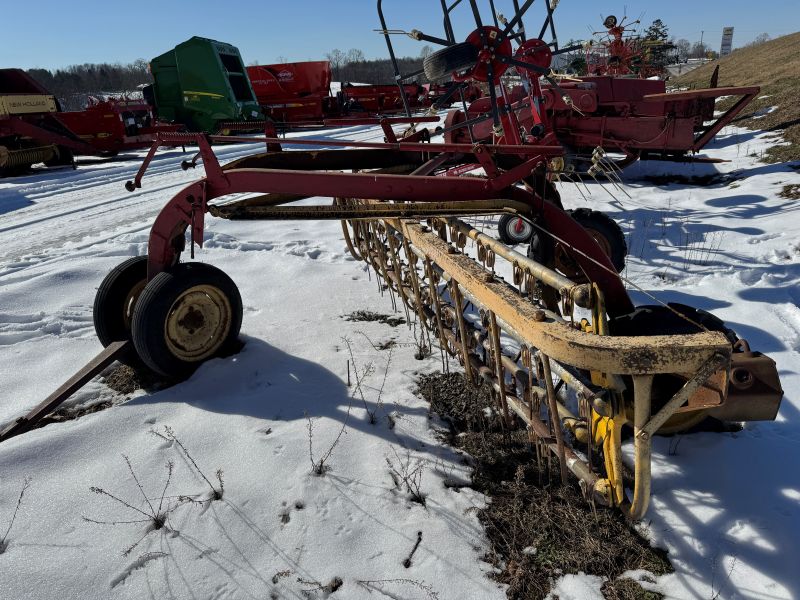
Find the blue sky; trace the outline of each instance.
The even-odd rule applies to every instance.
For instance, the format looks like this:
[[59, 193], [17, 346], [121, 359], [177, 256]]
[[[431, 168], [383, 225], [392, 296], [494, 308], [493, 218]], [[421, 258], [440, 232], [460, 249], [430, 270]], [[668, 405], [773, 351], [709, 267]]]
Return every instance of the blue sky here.
[[[322, 59], [330, 49], [360, 48], [369, 59], [388, 56], [380, 35], [372, 31], [378, 27], [375, 0], [314, 0], [237, 2], [230, 4], [216, 0], [137, 0], [130, 2], [83, 0], [68, 3], [45, 0], [31, 3], [1, 0], [0, 25], [3, 35], [0, 67], [57, 68], [77, 63], [129, 62], [141, 57], [148, 60], [196, 34], [238, 45], [246, 63], [272, 63], [282, 56], [291, 61]], [[764, 31], [775, 37], [800, 30], [800, 0], [642, 0], [634, 1], [561, 0], [555, 15], [559, 41], [588, 37], [590, 29], [600, 29], [601, 15], [626, 13], [634, 19], [643, 13], [643, 24], [661, 17], [675, 37], [698, 41], [704, 29], [704, 41], [718, 50], [722, 26], [735, 26], [734, 47], [740, 46]], [[389, 28], [414, 29], [441, 36], [439, 0], [383, 0]], [[422, 44], [398, 35], [398, 55], [417, 55]], [[470, 29], [463, 7], [457, 8], [456, 37], [465, 37]], [[542, 19], [537, 9], [527, 22], [529, 30], [538, 29]], [[511, 0], [495, 0], [499, 11], [508, 13]], [[478, 0], [487, 21], [489, 17], [488, 0]], [[535, 1], [533, 7], [541, 9], [542, 0]]]

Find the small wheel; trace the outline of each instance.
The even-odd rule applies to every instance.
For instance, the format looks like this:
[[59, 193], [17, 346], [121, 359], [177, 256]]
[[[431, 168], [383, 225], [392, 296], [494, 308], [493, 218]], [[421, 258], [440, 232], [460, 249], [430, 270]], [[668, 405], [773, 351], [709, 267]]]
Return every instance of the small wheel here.
[[213, 266], [201, 263], [182, 263], [172, 272], [161, 272], [147, 284], [137, 302], [133, 313], [132, 334], [136, 349], [145, 364], [158, 373], [174, 379], [185, 379], [204, 361], [234, 349], [241, 325], [243, 309], [238, 288], [226, 274]]
[[[586, 208], [581, 208], [574, 210], [567, 211], [573, 219], [579, 223], [595, 240], [612, 263], [617, 272], [621, 272], [624, 268], [627, 254], [627, 245], [624, 234], [618, 224], [604, 213]], [[556, 251], [556, 259], [557, 269], [576, 282], [582, 282], [585, 278], [581, 270], [566, 248], [558, 247]]]
[[464, 71], [473, 67], [478, 63], [478, 49], [472, 44], [468, 42], [455, 44], [433, 53], [424, 58], [423, 63], [423, 67], [426, 77], [432, 81], [439, 80], [450, 76], [452, 73]]
[[57, 152], [55, 156], [49, 160], [44, 162], [45, 166], [50, 167], [65, 166], [74, 165], [74, 156], [72, 150], [64, 146], [57, 146]]
[[[102, 282], [96, 293], [93, 309], [93, 322], [98, 339], [105, 348], [114, 341], [131, 340], [131, 323], [134, 307], [147, 282], [147, 256], [139, 256], [128, 259], [111, 270]], [[129, 351], [122, 354], [117, 360], [131, 366], [140, 366], [141, 362], [132, 346]]]
[[498, 236], [501, 241], [507, 245], [514, 245], [524, 243], [530, 240], [533, 230], [532, 226], [527, 220], [515, 215], [505, 214], [499, 219], [498, 230]]

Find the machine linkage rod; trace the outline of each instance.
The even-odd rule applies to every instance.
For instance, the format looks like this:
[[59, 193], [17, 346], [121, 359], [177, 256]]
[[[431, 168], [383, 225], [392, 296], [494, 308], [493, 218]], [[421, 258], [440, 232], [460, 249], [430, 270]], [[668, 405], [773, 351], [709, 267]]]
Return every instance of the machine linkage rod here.
[[110, 344], [94, 358], [42, 402], [24, 416], [17, 419], [0, 432], [0, 442], [25, 432], [33, 428], [51, 412], [102, 371], [128, 349], [132, 342], [128, 341], [117, 341]]

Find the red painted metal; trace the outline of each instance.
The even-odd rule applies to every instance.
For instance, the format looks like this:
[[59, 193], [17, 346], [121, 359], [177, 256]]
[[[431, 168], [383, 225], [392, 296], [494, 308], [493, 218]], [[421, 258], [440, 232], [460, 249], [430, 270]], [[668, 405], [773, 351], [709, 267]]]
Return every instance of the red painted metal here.
[[[562, 81], [557, 88], [543, 85], [541, 97], [544, 111], [557, 140], [579, 153], [586, 154], [599, 146], [607, 151], [669, 160], [699, 151], [759, 93], [758, 86], [715, 88], [667, 93], [664, 81], [607, 77], [582, 77], [577, 81]], [[522, 127], [528, 129], [537, 123], [541, 116], [531, 109], [533, 102], [522, 86], [516, 86], [509, 94], [512, 105]], [[449, 118], [450, 122], [455, 124], [487, 114], [490, 107], [489, 98], [483, 98], [470, 105], [467, 115]], [[720, 117], [713, 119], [713, 99], [723, 96], [741, 96], [740, 100]], [[488, 118], [472, 127], [476, 140], [492, 140], [492, 124]], [[464, 143], [470, 139], [466, 127], [449, 133], [448, 140]]]
[[460, 82], [471, 81], [488, 82], [490, 66], [492, 70], [494, 77], [498, 78], [508, 69], [508, 65], [501, 61], [500, 57], [509, 57], [513, 54], [512, 41], [508, 38], [503, 39], [498, 46], [494, 42], [500, 38], [501, 30], [494, 26], [485, 26], [481, 29], [477, 29], [468, 36], [466, 41], [478, 48], [478, 62], [473, 68], [462, 73], [453, 73], [452, 80]]
[[182, 125], [168, 124], [156, 121], [153, 115], [151, 107], [143, 101], [123, 98], [101, 101], [90, 97], [86, 110], [56, 113], [55, 118], [75, 135], [93, 148], [98, 153], [114, 154], [126, 150], [152, 146], [155, 134], [162, 132], [180, 131]]
[[[397, 85], [365, 85], [348, 83], [341, 86], [341, 105], [344, 112], [362, 111], [383, 114], [400, 112], [404, 109], [401, 94]], [[404, 84], [404, 89], [412, 109], [424, 108], [427, 104], [427, 92], [420, 84]]]
[[[402, 175], [256, 168], [222, 169], [209, 144], [223, 137], [182, 134], [173, 134], [155, 142], [135, 181], [139, 188], [146, 166], [159, 144], [185, 143], [189, 138], [198, 144], [207, 177], [186, 187], [170, 200], [158, 216], [151, 230], [148, 249], [148, 278], [175, 265], [185, 247], [185, 229], [191, 228], [191, 239], [201, 248], [203, 241], [204, 215], [211, 200], [238, 193], [285, 194], [310, 197], [340, 197], [396, 201], [436, 202], [448, 198], [462, 201], [506, 198], [530, 205], [532, 215], [539, 215], [553, 234], [569, 241], [575, 248], [594, 260], [577, 255], [576, 259], [603, 291], [610, 305], [609, 313], [622, 314], [631, 310], [633, 306], [619, 277], [614, 273], [613, 266], [594, 240], [584, 229], [559, 208], [530, 192], [515, 186], [515, 182], [529, 175], [545, 163], [548, 157], [560, 155], [562, 148], [525, 145], [515, 146], [491, 146], [460, 144], [435, 144], [412, 142], [384, 143], [346, 143], [351, 147], [423, 152], [433, 157], [441, 153], [462, 153], [470, 155], [468, 162], [479, 162], [487, 173], [487, 178], [447, 177], [432, 175]], [[527, 156], [516, 167], [506, 170], [497, 167], [492, 156]], [[328, 143], [322, 140], [301, 140], [318, 146]]]
[[41, 113], [39, 114], [14, 115], [4, 118], [0, 117], [0, 138], [7, 136], [19, 136], [30, 138], [40, 144], [54, 144], [68, 148], [76, 154], [97, 155], [102, 153], [67, 130], [54, 117], [55, 113]]
[[249, 66], [247, 72], [257, 99], [267, 116], [278, 122], [318, 121], [328, 116], [340, 113], [337, 99], [330, 94], [331, 70], [329, 61], [310, 61], [305, 62]]
[[[267, 116], [279, 123], [290, 124], [294, 127], [373, 124], [365, 120], [403, 111], [401, 92], [396, 85], [343, 84], [339, 93], [334, 95], [330, 92], [331, 78], [331, 69], [329, 61], [310, 61], [304, 62], [249, 66], [247, 71], [259, 103]], [[429, 90], [418, 84], [405, 84], [404, 89], [413, 110], [431, 105]]]

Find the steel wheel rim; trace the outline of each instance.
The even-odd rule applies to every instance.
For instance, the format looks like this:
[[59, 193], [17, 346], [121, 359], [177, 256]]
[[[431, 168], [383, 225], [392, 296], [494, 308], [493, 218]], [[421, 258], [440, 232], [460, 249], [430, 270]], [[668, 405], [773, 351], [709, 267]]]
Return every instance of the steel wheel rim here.
[[148, 282], [146, 278], [140, 281], [133, 286], [126, 296], [122, 306], [123, 313], [122, 317], [124, 326], [126, 331], [130, 331], [133, 317], [133, 311], [138, 298]]
[[167, 346], [172, 354], [183, 361], [192, 362], [203, 361], [216, 353], [224, 342], [230, 330], [233, 312], [229, 299], [219, 288], [209, 285], [198, 285], [190, 288], [181, 293], [170, 308], [164, 326], [164, 338]]
[[519, 218], [509, 220], [506, 228], [506, 232], [509, 238], [520, 244], [530, 238], [533, 232], [533, 227], [525, 219]]

